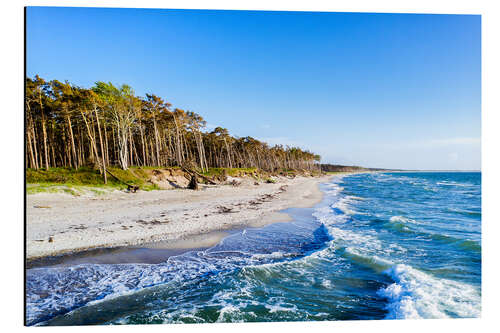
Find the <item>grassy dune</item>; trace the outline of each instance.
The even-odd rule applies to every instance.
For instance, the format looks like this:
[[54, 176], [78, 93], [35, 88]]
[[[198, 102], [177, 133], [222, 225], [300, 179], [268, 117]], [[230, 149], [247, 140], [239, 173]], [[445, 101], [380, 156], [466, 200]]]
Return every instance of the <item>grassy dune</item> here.
[[[90, 192], [97, 195], [105, 193], [114, 190], [123, 190], [128, 187], [108, 174], [107, 184], [104, 184], [103, 176], [97, 170], [90, 167], [81, 167], [77, 169], [71, 168], [50, 168], [48, 171], [44, 169], [35, 170], [31, 169], [26, 169], [26, 183], [27, 193], [31, 194], [44, 192], [53, 193], [66, 193], [74, 195], [79, 195]], [[287, 169], [282, 169], [272, 173], [260, 170], [256, 168], [211, 168], [202, 175], [215, 180], [222, 180], [225, 176], [236, 177], [251, 177], [255, 179], [264, 181], [271, 180], [270, 176], [277, 175], [296, 176], [304, 173], [300, 171]], [[117, 167], [108, 167], [109, 171], [126, 183], [138, 186], [142, 190], [147, 191], [161, 189], [151, 181], [151, 173], [155, 170], [165, 170], [168, 168], [150, 167], [132, 167], [127, 170], [123, 170]], [[175, 170], [180, 171], [179, 167], [172, 167], [168, 170]]]
[[[76, 170], [72, 168], [50, 168], [48, 171], [44, 169], [35, 170], [30, 168], [26, 170], [27, 193], [30, 194], [42, 192], [62, 192], [76, 195], [80, 192], [89, 190], [97, 194], [105, 193], [110, 190], [119, 190], [126, 189], [127, 186], [108, 175], [108, 181], [105, 185], [103, 177], [97, 170], [87, 167], [82, 167]], [[158, 189], [156, 185], [148, 181], [149, 178], [145, 170], [138, 168], [131, 168], [128, 170], [110, 167], [109, 170], [120, 179], [127, 183], [139, 186], [142, 190], [149, 190]]]

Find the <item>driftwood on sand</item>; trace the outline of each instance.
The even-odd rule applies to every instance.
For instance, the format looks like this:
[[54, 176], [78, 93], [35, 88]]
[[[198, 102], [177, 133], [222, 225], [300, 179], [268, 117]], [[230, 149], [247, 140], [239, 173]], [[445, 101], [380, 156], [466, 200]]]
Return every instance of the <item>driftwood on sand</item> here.
[[188, 188], [192, 190], [198, 190], [198, 184], [197, 179], [195, 175], [193, 175], [192, 174], [191, 179], [188, 185]]
[[191, 169], [189, 169], [185, 167], [181, 167], [181, 169], [192, 176], [195, 175], [203, 179], [209, 183], [209, 184], [214, 185], [218, 185], [214, 181], [207, 177]]
[[127, 190], [130, 192], [135, 193], [138, 189], [139, 191], [139, 187], [135, 185], [129, 184], [123, 181], [113, 174], [107, 169], [106, 168], [106, 172], [107, 172], [114, 178], [121, 183], [125, 185], [127, 185]]

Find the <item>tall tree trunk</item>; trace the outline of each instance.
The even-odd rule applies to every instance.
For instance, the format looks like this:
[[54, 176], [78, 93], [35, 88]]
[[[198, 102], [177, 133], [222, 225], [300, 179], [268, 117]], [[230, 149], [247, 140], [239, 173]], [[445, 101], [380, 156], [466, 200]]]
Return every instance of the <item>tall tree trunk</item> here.
[[72, 152], [73, 166], [74, 166], [76, 170], [78, 167], [76, 155], [76, 151], [74, 138], [71, 121], [69, 114], [68, 112], [66, 115], [68, 127], [68, 130], [70, 135], [70, 139]]
[[98, 130], [100, 144], [102, 163], [104, 179], [104, 183], [107, 184], [107, 179], [106, 164], [106, 160], [104, 146], [102, 137], [100, 124], [99, 121], [99, 117], [97, 108], [94, 108], [94, 112], [95, 112]]
[[40, 110], [42, 122], [43, 143], [44, 152], [45, 166], [46, 170], [50, 169], [49, 168], [48, 154], [47, 143], [47, 134], [46, 130], [45, 117], [43, 108], [42, 97], [42, 93], [40, 88], [39, 91], [39, 100]]
[[46, 129], [45, 118], [42, 112], [42, 124], [43, 142], [44, 156], [45, 162], [45, 166], [46, 170], [49, 170], [48, 152], [47, 141], [47, 134]]
[[113, 126], [112, 129], [112, 137], [113, 145], [112, 149], [113, 163], [115, 163], [114, 161], [118, 160], [117, 153], [117, 146], [115, 136], [115, 131]]
[[231, 153], [230, 148], [229, 150], [229, 146], [225, 137], [224, 136], [224, 141], [227, 153], [228, 159], [229, 168], [232, 168]]
[[139, 125], [141, 140], [142, 156], [143, 162], [143, 166], [146, 166], [146, 152], [144, 138], [144, 129], [141, 121], [139, 121]]
[[90, 142], [91, 150], [91, 156], [95, 156], [97, 162], [99, 167], [100, 172], [102, 173], [103, 171], [100, 160], [98, 156], [97, 147], [88, 122], [85, 115], [81, 109], [80, 112], [85, 123], [87, 130]]
[[130, 165], [132, 165], [134, 164], [133, 155], [133, 149], [132, 145], [133, 141], [132, 138], [133, 140], [131, 133], [130, 128], [128, 128], [128, 133], [129, 151], [129, 161]]
[[105, 165], [108, 166], [109, 166], [109, 152], [108, 141], [108, 137], [106, 125], [105, 121], [103, 121], [104, 132], [105, 144]]
[[55, 125], [54, 121], [51, 121], [51, 138], [52, 144], [48, 145], [50, 146], [52, 162], [51, 165], [55, 166], [53, 167], [57, 166], [55, 156], [55, 139], [54, 137]]
[[32, 118], [32, 130], [33, 144], [35, 159], [35, 169], [38, 170], [40, 166], [40, 160], [37, 147], [38, 143], [36, 137], [35, 124]]
[[174, 120], [176, 131], [176, 150], [177, 162], [179, 166], [182, 164], [182, 158], [180, 136], [179, 130], [179, 126], [176, 118], [174, 114]]
[[120, 164], [123, 170], [127, 170], [128, 168], [128, 132], [126, 128], [119, 128], [117, 133], [118, 139], [118, 152]]
[[30, 110], [29, 103], [27, 103], [27, 113], [28, 117], [27, 126], [28, 126], [27, 130], [29, 149], [31, 158], [32, 168], [34, 168], [38, 171], [38, 165], [36, 159], [36, 140], [34, 136], [34, 125]]
[[156, 156], [157, 164], [159, 167], [160, 163], [160, 157], [159, 146], [158, 133], [156, 117], [154, 114], [153, 116], [154, 134], [155, 138]]
[[[29, 129], [27, 132], [27, 141], [28, 149], [27, 149], [29, 152], [31, 167], [34, 168], [35, 168], [36, 163], [35, 165], [34, 155], [32, 147], [31, 131]], [[26, 159], [28, 163], [28, 159], [26, 157]]]

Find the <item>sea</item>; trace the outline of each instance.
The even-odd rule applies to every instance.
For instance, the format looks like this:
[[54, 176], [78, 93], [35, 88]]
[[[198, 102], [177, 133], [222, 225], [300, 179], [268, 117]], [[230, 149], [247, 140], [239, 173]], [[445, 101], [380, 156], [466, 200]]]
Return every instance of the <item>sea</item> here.
[[481, 316], [481, 172], [376, 172], [334, 177], [319, 187], [324, 193], [323, 201], [311, 208], [289, 209], [283, 211], [292, 216], [294, 221], [270, 224], [264, 227], [241, 229], [233, 232], [214, 247], [192, 250], [169, 256], [155, 263], [61, 263], [30, 268], [26, 273], [26, 325], [161, 324], [180, 323], [302, 321], [371, 320], [449, 318], [472, 318]]

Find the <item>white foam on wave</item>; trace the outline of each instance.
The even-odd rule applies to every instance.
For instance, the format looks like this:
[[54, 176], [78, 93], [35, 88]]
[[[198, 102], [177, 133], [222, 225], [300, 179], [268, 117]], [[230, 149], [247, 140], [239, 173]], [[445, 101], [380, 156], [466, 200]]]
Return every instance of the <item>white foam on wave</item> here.
[[342, 198], [339, 200], [334, 204], [333, 205], [334, 208], [337, 208], [343, 212], [348, 215], [353, 215], [358, 214], [358, 212], [354, 210], [349, 206], [347, 205], [350, 203], [350, 199], [347, 197], [343, 198]]
[[450, 186], [467, 187], [472, 187], [477, 186], [477, 185], [469, 183], [460, 183], [453, 181], [441, 181], [436, 183], [437, 185]]
[[[90, 306], [119, 297], [132, 294], [140, 290], [144, 290], [154, 286], [188, 282], [197, 277], [215, 271], [231, 269], [247, 264], [256, 264], [267, 259], [265, 255], [261, 258], [253, 258], [248, 255], [241, 257], [233, 257], [219, 256], [224, 251], [210, 252], [208, 250], [188, 253], [182, 255], [170, 257], [165, 263], [157, 264], [119, 264], [113, 265], [85, 264], [69, 267], [52, 267], [29, 269], [27, 275], [27, 303], [26, 307], [28, 324], [34, 324], [44, 317], [75, 310], [83, 306]], [[271, 253], [268, 260], [282, 255], [278, 253]]]
[[[236, 313], [240, 312], [240, 308], [232, 304], [227, 304], [221, 308], [219, 314], [219, 316], [216, 322], [223, 322], [232, 317]], [[232, 318], [233, 320], [235, 319], [233, 318]]]
[[[332, 208], [327, 206], [318, 207], [313, 214], [326, 228], [328, 232], [333, 239], [332, 246], [337, 247], [347, 247], [352, 249], [355, 248], [365, 253], [372, 255], [379, 253], [389, 255], [395, 252], [404, 252], [407, 250], [396, 244], [384, 244], [378, 238], [375, 231], [370, 232], [352, 231], [351, 230], [342, 228], [343, 224], [348, 222], [348, 215], [343, 215], [335, 214]], [[332, 207], [336, 207], [335, 203]]]
[[285, 305], [283, 304], [277, 303], [279, 304], [265, 304], [265, 308], [267, 308], [268, 309], [270, 313], [281, 312], [291, 312], [291, 311], [295, 312], [297, 309], [298, 308], [294, 305], [293, 305], [286, 303], [285, 304], [289, 306], [286, 307], [282, 305]]
[[403, 216], [393, 216], [390, 218], [390, 222], [394, 223], [397, 222], [405, 224], [407, 223], [416, 224], [423, 224], [423, 223], [407, 217]]
[[60, 267], [38, 268], [29, 270], [27, 274], [27, 288], [26, 311], [28, 323], [33, 323], [45, 316], [77, 308], [84, 305], [90, 306], [108, 300], [133, 293], [139, 290], [168, 282], [175, 282], [192, 279], [195, 266], [202, 274], [211, 268], [207, 265], [203, 266], [194, 262], [178, 262], [172, 260], [169, 266], [162, 264], [157, 265], [135, 264], [107, 265], [94, 265], [86, 264], [70, 267]]
[[326, 279], [323, 279], [321, 283], [323, 287], [328, 288], [326, 289], [330, 289], [332, 288], [332, 284], [330, 280]]
[[[362, 214], [366, 213], [361, 213], [354, 210], [349, 204], [358, 201], [363, 201], [367, 199], [358, 196], [346, 195], [341, 196], [341, 192], [345, 189], [336, 182], [327, 184], [323, 189], [323, 191], [333, 202], [331, 208], [337, 208], [345, 214], [349, 215]], [[316, 209], [320, 211], [323, 209], [328, 209], [328, 207], [320, 207]], [[322, 211], [331, 214], [331, 210], [327, 211]]]
[[[269, 251], [265, 237], [250, 239], [244, 243], [253, 244], [247, 248], [243, 243], [233, 240], [238, 234], [225, 238], [225, 242], [206, 250], [189, 252], [176, 256], [169, 257], [166, 262], [158, 264], [116, 264], [112, 265], [86, 264], [69, 267], [52, 267], [29, 269], [27, 275], [27, 318], [28, 324], [35, 324], [59, 314], [74, 312], [85, 306], [95, 306], [99, 303], [130, 294], [159, 285], [169, 289], [168, 285], [189, 283], [199, 277], [213, 272], [230, 271], [243, 267], [259, 266], [269, 264], [286, 258], [298, 256], [300, 252], [287, 252], [281, 249]], [[257, 250], [262, 252], [253, 253], [252, 248], [260, 241], [262, 248]], [[246, 232], [245, 239], [249, 236], [256, 236], [254, 232]]]
[[[314, 216], [325, 225], [332, 238], [332, 246], [344, 247], [345, 255], [361, 264], [366, 265], [388, 276], [395, 282], [379, 290], [377, 294], [387, 299], [388, 319], [425, 318], [474, 317], [479, 317], [481, 313], [481, 297], [479, 289], [468, 284], [432, 276], [405, 264], [397, 264], [386, 258], [392, 258], [395, 251], [402, 253], [407, 250], [396, 244], [386, 244], [381, 242], [377, 235], [364, 230], [351, 231], [348, 226], [349, 198], [340, 198], [330, 207], [320, 207], [315, 210]], [[388, 220], [392, 223], [411, 224], [422, 224], [422, 222], [403, 216], [393, 216]], [[339, 208], [346, 215], [336, 214], [332, 208]], [[410, 179], [396, 179], [403, 182]], [[394, 181], [395, 179], [383, 179], [389, 181]]]
[[411, 177], [407, 176], [390, 174], [378, 174], [377, 177], [374, 177], [377, 182], [382, 183], [391, 183], [407, 184], [412, 185], [418, 187], [422, 187], [425, 189], [431, 184], [428, 180], [424, 179]]
[[395, 264], [393, 262], [387, 259], [381, 257], [377, 255], [366, 255], [361, 251], [355, 248], [351, 247], [347, 247], [346, 252], [350, 257], [356, 257], [358, 262], [363, 262], [378, 271], [382, 271]]
[[365, 198], [357, 196], [356, 196], [351, 195], [347, 197], [351, 200], [360, 201], [365, 201], [368, 199], [366, 198]]
[[385, 319], [432, 319], [456, 317], [463, 318], [475, 318], [481, 315], [481, 298], [480, 291], [474, 286], [447, 279], [443, 279], [432, 276], [405, 264], [395, 264], [389, 260], [375, 255], [368, 255], [349, 246], [345, 251], [357, 262], [363, 264], [390, 277], [395, 282], [377, 291], [378, 295], [389, 300], [385, 308], [389, 311]]
[[389, 276], [396, 282], [378, 291], [379, 296], [389, 299], [387, 307], [388, 312], [387, 319], [408, 319], [431, 318], [446, 318], [453, 317], [472, 318], [479, 317], [481, 313], [481, 298], [480, 293], [477, 289], [470, 285], [450, 280], [437, 278], [422, 272], [407, 265], [401, 264], [393, 266], [384, 273]]
[[315, 217], [323, 224], [328, 227], [329, 226], [340, 224], [344, 222], [348, 219], [348, 216], [343, 214], [336, 214], [333, 212], [333, 208], [338, 208], [338, 204], [335, 204], [331, 206], [333, 207], [327, 206], [321, 206], [316, 208], [312, 214]]
[[292, 257], [298, 254], [294, 253], [285, 253], [280, 251], [276, 251], [271, 253], [266, 254], [262, 254], [258, 253], [259, 254], [253, 254], [251, 258], [254, 259], [258, 260], [261, 259], [279, 259], [288, 257]]

